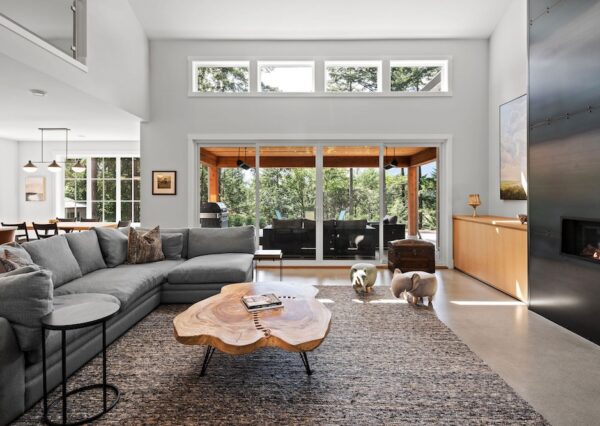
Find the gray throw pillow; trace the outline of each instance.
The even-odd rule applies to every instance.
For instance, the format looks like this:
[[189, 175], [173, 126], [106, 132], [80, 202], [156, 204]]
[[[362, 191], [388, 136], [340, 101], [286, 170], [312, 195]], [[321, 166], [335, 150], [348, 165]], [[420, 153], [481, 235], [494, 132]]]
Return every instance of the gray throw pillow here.
[[70, 248], [78, 263], [82, 273], [84, 275], [97, 270], [106, 268], [106, 265], [102, 255], [96, 232], [92, 231], [86, 231], [84, 232], [77, 232], [66, 234], [65, 238], [66, 238]]
[[222, 228], [193, 228], [189, 230], [188, 258], [210, 254], [233, 253], [245, 253], [254, 254], [255, 250], [255, 237], [254, 226], [242, 226], [244, 227]]
[[181, 259], [182, 255], [183, 245], [183, 233], [161, 233], [162, 249], [165, 259], [174, 260]]
[[112, 268], [122, 264], [127, 260], [128, 238], [124, 233], [117, 229], [103, 228], [93, 228], [97, 235], [100, 246], [106, 265], [110, 268]]
[[40, 318], [52, 312], [53, 308], [53, 294], [52, 273], [37, 266], [26, 266], [0, 277], [0, 317], [6, 318], [13, 326], [21, 350], [27, 352], [36, 349], [41, 343], [41, 333]]
[[44, 239], [32, 241], [22, 244], [30, 255], [34, 263], [52, 272], [52, 280], [55, 288], [57, 288], [65, 283], [81, 277], [82, 273], [78, 263], [71, 250], [64, 235], [60, 235]]
[[188, 256], [188, 246], [189, 228], [161, 228], [161, 234], [180, 233], [183, 235], [183, 245], [181, 253], [181, 257], [183, 258], [187, 258]]

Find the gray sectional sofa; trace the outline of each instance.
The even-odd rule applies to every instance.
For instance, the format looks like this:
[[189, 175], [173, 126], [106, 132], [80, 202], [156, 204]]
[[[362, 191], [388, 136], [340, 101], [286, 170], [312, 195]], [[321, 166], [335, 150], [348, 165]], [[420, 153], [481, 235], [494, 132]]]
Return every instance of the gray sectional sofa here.
[[[162, 303], [194, 303], [218, 292], [224, 284], [252, 281], [255, 243], [253, 226], [221, 229], [192, 228], [160, 229], [166, 259], [158, 262], [132, 265], [125, 262], [127, 255], [127, 230], [95, 229], [91, 231], [61, 235], [23, 244], [35, 264], [52, 273], [53, 289], [51, 297], [54, 310], [78, 302], [77, 295], [84, 293], [97, 293], [118, 298], [121, 305], [120, 313], [107, 323], [107, 339], [111, 343]], [[8, 424], [37, 402], [42, 396], [41, 332], [32, 350], [22, 351], [22, 328], [0, 315], [0, 425]], [[67, 333], [67, 371], [70, 375], [95, 356], [101, 350], [101, 331], [98, 326]], [[48, 380], [48, 389], [55, 388], [61, 381], [60, 332], [50, 332], [46, 337]], [[0, 305], [2, 294], [2, 286], [0, 282]]]

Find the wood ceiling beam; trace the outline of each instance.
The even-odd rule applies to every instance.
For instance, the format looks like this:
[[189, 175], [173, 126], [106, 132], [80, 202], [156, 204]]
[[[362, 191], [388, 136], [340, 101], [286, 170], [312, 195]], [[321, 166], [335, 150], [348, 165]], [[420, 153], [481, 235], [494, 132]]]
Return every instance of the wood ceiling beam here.
[[[315, 168], [315, 157], [311, 156], [303, 157], [260, 157], [260, 166], [263, 168]], [[357, 168], [379, 168], [379, 157], [355, 157], [333, 156], [328, 156], [324, 158], [324, 167], [339, 168], [346, 168], [350, 167]], [[237, 167], [238, 156], [233, 157], [216, 157], [215, 164], [211, 164], [210, 158], [208, 162], [201, 161], [208, 165], [213, 165], [219, 168], [233, 168]], [[398, 156], [394, 157], [386, 157], [386, 163], [395, 158], [398, 163], [397, 167], [409, 167], [411, 164], [411, 157], [405, 156]], [[251, 167], [255, 167], [255, 157], [241, 158]]]
[[427, 163], [434, 161], [437, 157], [437, 148], [428, 148], [418, 153], [410, 156], [410, 160], [409, 165], [412, 166], [420, 166]]

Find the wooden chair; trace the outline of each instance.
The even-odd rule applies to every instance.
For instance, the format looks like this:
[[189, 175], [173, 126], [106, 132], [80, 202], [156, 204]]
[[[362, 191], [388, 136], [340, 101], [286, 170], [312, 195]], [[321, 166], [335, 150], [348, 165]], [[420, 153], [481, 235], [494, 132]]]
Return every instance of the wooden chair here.
[[23, 231], [23, 233], [16, 232], [15, 235], [15, 241], [18, 243], [26, 242], [30, 241], [30, 239], [27, 228], [26, 223], [27, 222], [11, 224], [2, 222], [1, 221], [1, 225], [4, 226], [17, 227], [17, 231]]
[[[74, 222], [76, 221], [75, 218], [58, 218], [57, 216], [56, 220], [59, 222]], [[71, 228], [62, 228], [62, 229], [65, 233], [69, 233], [73, 232], [73, 229]]]
[[82, 218], [81, 217], [80, 222], [88, 222], [86, 223], [95, 222], [99, 222], [101, 221], [97, 218]]
[[[35, 221], [32, 225], [36, 235], [38, 239], [43, 239], [58, 235], [59, 231], [58, 227], [56, 223], [44, 224], [36, 224]], [[52, 231], [54, 233], [48, 233]]]
[[124, 221], [120, 220], [118, 223], [117, 228], [127, 227], [131, 225], [131, 221], [130, 220], [126, 220]]

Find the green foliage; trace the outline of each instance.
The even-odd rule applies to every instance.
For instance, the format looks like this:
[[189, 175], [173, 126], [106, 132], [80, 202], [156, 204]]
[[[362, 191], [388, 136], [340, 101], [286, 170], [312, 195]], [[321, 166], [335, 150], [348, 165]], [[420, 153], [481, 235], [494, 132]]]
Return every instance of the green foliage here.
[[248, 68], [242, 67], [198, 67], [197, 72], [197, 84], [199, 92], [215, 92], [230, 93], [247, 92], [249, 89], [249, 73]]
[[517, 181], [508, 181], [504, 180], [500, 182], [500, 191], [501, 199], [506, 200], [527, 200], [527, 195], [521, 183]]
[[408, 67], [405, 66], [401, 67], [392, 67], [391, 72], [391, 91], [401, 91], [414, 92], [421, 91], [425, 85], [431, 81], [435, 76], [441, 72], [441, 67]]
[[333, 66], [327, 68], [328, 77], [326, 90], [329, 92], [377, 92], [378, 72], [378, 67], [371, 67]]

